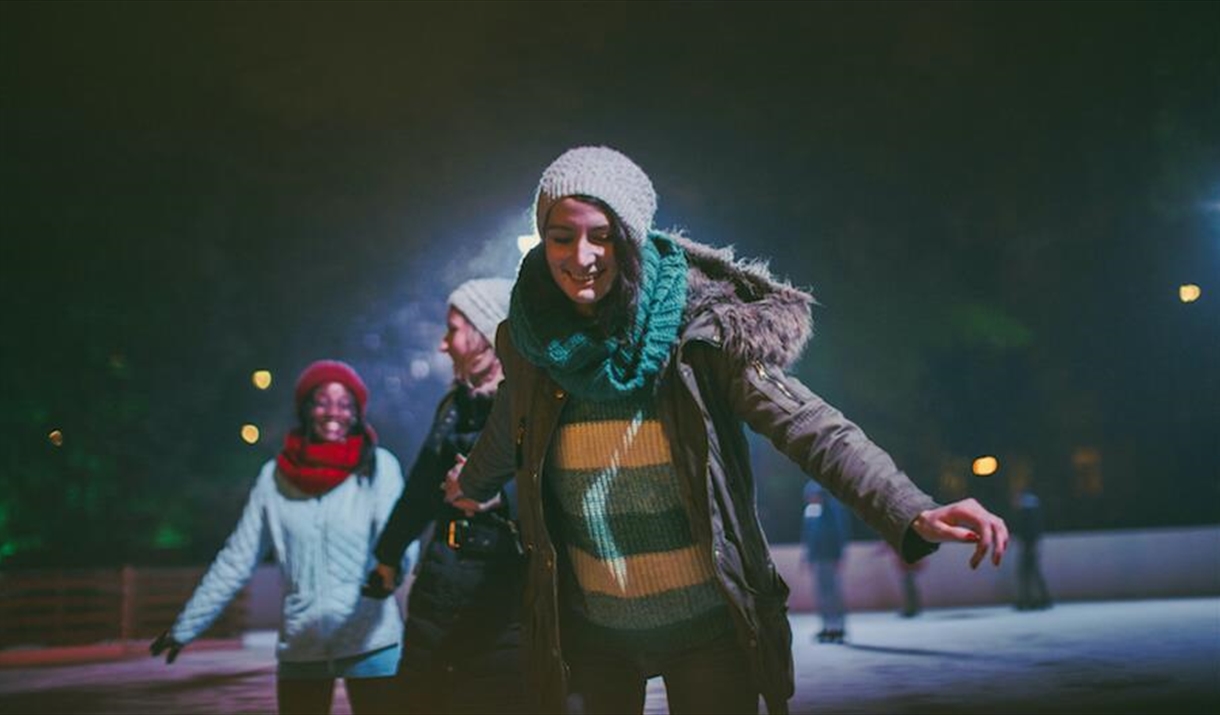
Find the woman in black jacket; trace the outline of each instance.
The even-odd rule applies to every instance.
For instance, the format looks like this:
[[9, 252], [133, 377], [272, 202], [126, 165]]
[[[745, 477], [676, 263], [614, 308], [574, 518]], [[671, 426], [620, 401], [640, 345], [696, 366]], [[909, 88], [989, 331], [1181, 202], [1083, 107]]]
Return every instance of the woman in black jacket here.
[[469, 517], [443, 502], [442, 486], [446, 472], [469, 452], [485, 423], [503, 374], [491, 342], [496, 327], [507, 315], [512, 281], [505, 279], [475, 279], [462, 284], [450, 297], [446, 333], [439, 348], [453, 360], [455, 382], [438, 407], [432, 428], [409, 474], [407, 485], [375, 550], [379, 564], [369, 578], [372, 588], [388, 595], [401, 579], [397, 567], [408, 544], [422, 535], [425, 543], [408, 602], [403, 655], [399, 671], [401, 711], [415, 713], [480, 713], [525, 711], [523, 677], [519, 658], [520, 555], [509, 485], [494, 509]]

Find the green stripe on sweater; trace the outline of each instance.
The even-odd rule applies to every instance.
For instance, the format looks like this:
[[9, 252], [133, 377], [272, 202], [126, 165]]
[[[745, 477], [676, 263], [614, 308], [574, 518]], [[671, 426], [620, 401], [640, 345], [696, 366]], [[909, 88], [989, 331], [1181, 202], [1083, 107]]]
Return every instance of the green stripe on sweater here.
[[599, 648], [622, 651], [628, 653], [666, 653], [691, 649], [715, 640], [732, 632], [733, 626], [728, 605], [723, 601], [713, 608], [686, 619], [659, 626], [640, 628], [606, 627], [585, 620], [579, 623], [580, 637], [597, 644]]
[[653, 418], [655, 414], [655, 406], [648, 400], [640, 400], [638, 394], [627, 399], [603, 402], [575, 399], [565, 408], [563, 415], [563, 424], [616, 420], [632, 421], [637, 419], [642, 420]]
[[591, 519], [578, 515], [567, 515], [563, 527], [563, 536], [566, 543], [600, 559], [609, 559], [630, 556], [638, 554], [670, 551], [687, 547], [692, 544], [690, 529], [684, 509], [673, 508], [665, 512], [646, 514], [639, 513], [619, 514], [608, 514], [603, 518]]
[[562, 503], [580, 503], [585, 500], [594, 500], [610, 514], [637, 513], [661, 513], [683, 508], [681, 498], [672, 464], [662, 464], [621, 470], [616, 472], [584, 470], [560, 472], [552, 483], [555, 493]]

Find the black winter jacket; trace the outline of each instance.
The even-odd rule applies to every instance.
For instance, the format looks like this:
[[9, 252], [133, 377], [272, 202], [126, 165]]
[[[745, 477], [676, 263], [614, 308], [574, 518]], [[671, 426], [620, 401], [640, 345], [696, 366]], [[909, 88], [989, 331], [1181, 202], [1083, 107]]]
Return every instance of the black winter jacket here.
[[[430, 432], [415, 461], [402, 494], [374, 551], [380, 563], [398, 565], [408, 543], [422, 536], [425, 542], [409, 597], [400, 672], [404, 679], [403, 702], [411, 708], [443, 712], [510, 712], [521, 709], [523, 682], [519, 653], [519, 626], [522, 558], [514, 524], [512, 484], [505, 487], [503, 507], [470, 518], [444, 503], [441, 487], [458, 454], [468, 455], [491, 411], [492, 398], [472, 395], [465, 386], [457, 386], [441, 400]], [[455, 705], [454, 695], [478, 695], [477, 700], [466, 699]]]

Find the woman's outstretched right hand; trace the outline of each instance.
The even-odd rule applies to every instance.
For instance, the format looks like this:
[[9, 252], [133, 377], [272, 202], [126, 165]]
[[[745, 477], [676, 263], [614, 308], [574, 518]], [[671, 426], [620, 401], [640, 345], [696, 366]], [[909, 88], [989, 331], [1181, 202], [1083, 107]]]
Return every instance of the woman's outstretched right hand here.
[[154, 657], [159, 656], [162, 652], [166, 652], [166, 664], [172, 664], [185, 644], [175, 641], [168, 630], [159, 635], [149, 646], [150, 653]]

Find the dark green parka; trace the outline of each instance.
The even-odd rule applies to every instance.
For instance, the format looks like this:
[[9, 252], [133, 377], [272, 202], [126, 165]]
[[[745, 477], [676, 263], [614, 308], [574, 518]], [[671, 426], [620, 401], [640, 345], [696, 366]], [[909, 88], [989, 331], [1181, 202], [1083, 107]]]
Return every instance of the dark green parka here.
[[[733, 614], [738, 639], [750, 658], [753, 678], [771, 713], [783, 713], [795, 687], [786, 601], [789, 590], [775, 569], [757, 514], [754, 482], [743, 424], [763, 436], [853, 510], [912, 562], [935, 549], [908, 528], [920, 512], [937, 506], [854, 423], [783, 371], [798, 358], [811, 334], [810, 295], [772, 277], [764, 264], [736, 260], [729, 249], [716, 249], [678, 237], [690, 264], [684, 324], [667, 365], [657, 382], [658, 415], [668, 439], [696, 542], [710, 563]], [[481, 501], [492, 497], [504, 482], [516, 475], [522, 537], [528, 560], [523, 625], [527, 665], [535, 693], [552, 710], [561, 711], [568, 684], [561, 637], [557, 551], [545, 506], [544, 466], [567, 394], [544, 371], [526, 361], [515, 348], [506, 324], [501, 324], [496, 345], [506, 375], [489, 420], [459, 479], [463, 494]]]

